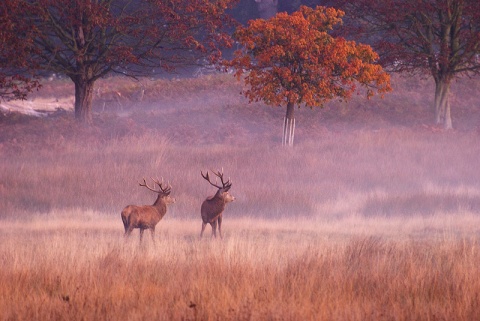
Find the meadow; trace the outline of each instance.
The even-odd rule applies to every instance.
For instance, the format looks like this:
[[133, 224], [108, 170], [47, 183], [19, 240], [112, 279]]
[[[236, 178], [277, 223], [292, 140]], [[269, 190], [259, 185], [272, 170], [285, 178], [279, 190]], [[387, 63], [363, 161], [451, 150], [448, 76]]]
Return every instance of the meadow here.
[[[479, 240], [480, 230], [480, 143], [478, 102], [470, 94], [478, 84], [478, 80], [456, 84], [452, 100], [455, 131], [445, 131], [432, 125], [429, 105], [431, 88], [427, 80], [395, 78], [394, 92], [383, 99], [355, 97], [348, 103], [335, 102], [317, 110], [300, 109], [297, 113], [296, 143], [292, 149], [280, 146], [283, 109], [250, 104], [238, 94], [242, 88], [228, 74], [194, 79], [144, 80], [143, 84], [115, 78], [98, 82], [93, 127], [74, 123], [70, 107], [50, 112], [48, 117], [34, 117], [5, 112], [0, 119], [0, 320], [380, 320], [480, 320]], [[164, 219], [157, 226], [155, 245], [148, 236], [140, 245], [137, 230], [129, 240], [124, 240], [120, 211], [128, 204], [152, 204], [156, 195], [137, 185], [144, 178], [161, 177], [170, 182], [176, 203], [171, 205]], [[233, 182], [231, 193], [238, 199], [227, 206], [224, 215], [224, 239], [210, 239], [210, 228], [200, 240], [200, 203], [215, 191], [200, 175], [200, 170], [221, 169]], [[54, 80], [33, 96], [32, 101], [67, 101], [72, 94], [70, 84], [64, 80]], [[146, 89], [142, 100], [138, 100], [139, 89]], [[114, 101], [111, 92], [119, 92]]]

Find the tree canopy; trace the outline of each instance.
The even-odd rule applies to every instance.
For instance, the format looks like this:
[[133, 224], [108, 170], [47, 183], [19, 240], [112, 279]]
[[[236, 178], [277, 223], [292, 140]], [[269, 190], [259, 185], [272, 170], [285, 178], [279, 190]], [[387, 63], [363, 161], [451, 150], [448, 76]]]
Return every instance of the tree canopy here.
[[25, 99], [27, 94], [32, 90], [39, 87], [39, 82], [29, 72], [30, 67], [28, 61], [28, 56], [32, 46], [34, 29], [22, 20], [15, 21], [11, 18], [17, 16], [22, 12], [17, 0], [5, 0], [0, 3], [0, 99]]
[[302, 5], [299, 10], [291, 14], [281, 13], [267, 20], [259, 19], [250, 21], [247, 27], [239, 27], [233, 37], [244, 47], [234, 53], [234, 58], [225, 65], [236, 69], [235, 75], [239, 78], [243, 76], [248, 88], [244, 93], [251, 101], [261, 100], [270, 105], [287, 105], [286, 119], [293, 119], [293, 106], [321, 107], [326, 102], [336, 97], [348, 99], [359, 85], [365, 87], [368, 98], [376, 92], [383, 93], [391, 90], [389, 76], [377, 62], [379, 58], [370, 46], [356, 43], [340, 37], [335, 38], [328, 33], [336, 25], [341, 23], [344, 12], [339, 10], [319, 6], [314, 9]]
[[[14, 25], [21, 23], [30, 27], [33, 32], [33, 48], [28, 59], [39, 69], [62, 73], [69, 77], [75, 83], [75, 115], [78, 120], [88, 122], [92, 120], [91, 106], [93, 85], [96, 80], [112, 72], [132, 76], [138, 76], [150, 73], [153, 69], [171, 71], [182, 65], [199, 63], [205, 60], [209, 63], [217, 61], [221, 55], [221, 47], [231, 46], [231, 38], [223, 31], [230, 21], [224, 13], [233, 0], [193, 0], [189, 1], [177, 0], [154, 0], [142, 1], [120, 0], [12, 0], [12, 7], [22, 8], [14, 15], [9, 13], [8, 18]], [[13, 43], [21, 42], [21, 37], [15, 37]]]
[[350, 17], [350, 23], [346, 31], [357, 39], [369, 39], [370, 43], [380, 55], [382, 64], [389, 70], [423, 75], [428, 74], [435, 80], [435, 100], [434, 104], [435, 122], [449, 129], [453, 127], [450, 112], [449, 94], [451, 81], [458, 76], [467, 74], [471, 75], [480, 72], [480, 60], [478, 56], [480, 52], [480, 2], [476, 0], [387, 0], [383, 1], [369, 0], [357, 0], [355, 1], [344, 1], [342, 5], [339, 1], [335, 4], [346, 10]]

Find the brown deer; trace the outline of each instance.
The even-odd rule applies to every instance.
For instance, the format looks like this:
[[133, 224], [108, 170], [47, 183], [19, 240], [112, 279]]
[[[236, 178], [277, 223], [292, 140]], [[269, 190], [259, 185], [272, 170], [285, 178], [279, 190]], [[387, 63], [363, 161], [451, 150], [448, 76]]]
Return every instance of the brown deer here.
[[223, 177], [223, 176], [223, 169], [222, 172], [218, 171], [213, 173], [221, 180], [222, 186], [217, 185], [211, 182], [208, 171], [205, 176], [202, 171], [201, 173], [202, 177], [210, 183], [210, 184], [218, 189], [215, 195], [207, 198], [202, 204], [201, 208], [202, 226], [201, 233], [200, 237], [202, 237], [207, 223], [212, 226], [212, 237], [216, 237], [216, 233], [217, 223], [219, 232], [221, 238], [223, 238], [221, 229], [222, 219], [222, 215], [225, 208], [226, 204], [235, 200], [235, 197], [228, 192], [232, 185], [232, 184], [229, 178], [225, 183]]
[[125, 230], [125, 237], [129, 237], [134, 228], [140, 228], [140, 242], [142, 241], [144, 229], [150, 229], [153, 242], [155, 242], [154, 236], [156, 224], [165, 216], [167, 209], [167, 205], [170, 204], [175, 203], [175, 198], [170, 197], [171, 187], [168, 183], [164, 188], [162, 183], [152, 178], [155, 184], [159, 185], [159, 190], [156, 190], [148, 186], [144, 177], [143, 182], [138, 184], [158, 194], [157, 198], [153, 205], [142, 205], [144, 206], [129, 205], [124, 208], [121, 215]]

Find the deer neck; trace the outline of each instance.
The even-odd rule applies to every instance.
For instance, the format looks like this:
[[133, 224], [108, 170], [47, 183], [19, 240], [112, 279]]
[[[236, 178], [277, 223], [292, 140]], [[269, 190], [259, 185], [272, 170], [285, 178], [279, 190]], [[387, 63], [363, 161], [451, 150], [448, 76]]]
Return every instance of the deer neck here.
[[154, 204], [153, 205], [157, 210], [157, 211], [162, 218], [164, 214], [165, 215], [167, 208], [166, 204], [162, 197], [159, 195], [156, 200]]
[[218, 190], [216, 194], [212, 197], [212, 201], [213, 200], [217, 203], [221, 205], [223, 208], [225, 205], [225, 200], [223, 196], [222, 197], [222, 193], [221, 190]]

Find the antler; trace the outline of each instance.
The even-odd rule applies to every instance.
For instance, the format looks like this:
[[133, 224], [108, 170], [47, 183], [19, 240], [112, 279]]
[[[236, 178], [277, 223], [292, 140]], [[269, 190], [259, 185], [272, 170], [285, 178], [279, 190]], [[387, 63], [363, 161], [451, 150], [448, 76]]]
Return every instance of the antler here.
[[156, 180], [152, 178], [152, 179], [159, 187], [162, 192], [167, 195], [170, 194], [171, 190], [171, 187], [169, 183], [167, 181], [167, 184], [164, 188], [163, 185], [163, 176], [162, 178], [162, 182], [159, 182], [158, 177]]
[[162, 193], [167, 195], [170, 194], [171, 190], [171, 186], [167, 183], [167, 186], [163, 187], [163, 177], [161, 182], [158, 181], [160, 180], [151, 178], [154, 183], [158, 185], [160, 189], [159, 191], [152, 188], [147, 185], [145, 178], [143, 178], [143, 184], [141, 183], [139, 183], [139, 185], [145, 187], [150, 190], [156, 193]]
[[210, 179], [208, 171], [207, 172], [205, 176], [201, 170], [201, 173], [202, 177], [210, 183], [211, 185], [220, 189], [224, 188], [227, 192], [230, 188], [232, 184], [230, 180], [230, 178], [225, 182], [224, 183], [223, 176], [223, 170], [222, 168], [222, 172], [218, 171], [216, 172], [212, 170], [212, 173], [221, 179], [222, 186], [220, 186], [211, 182]]

